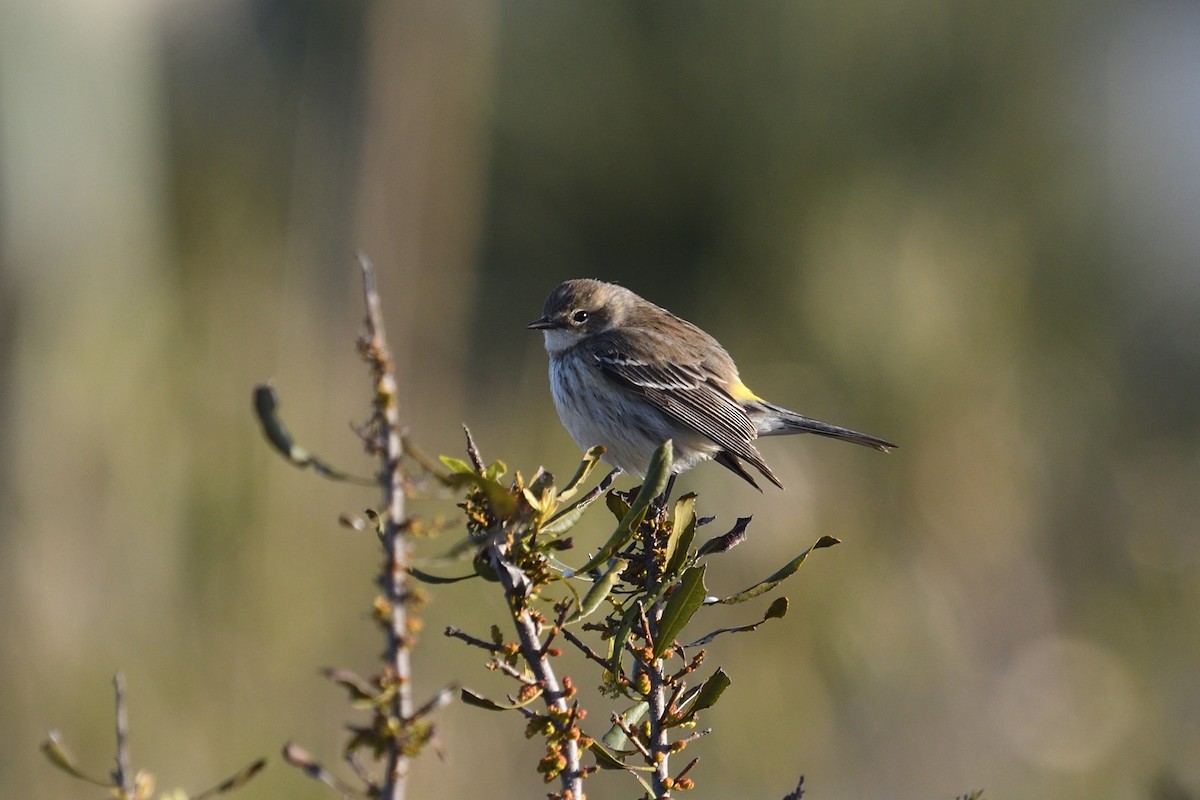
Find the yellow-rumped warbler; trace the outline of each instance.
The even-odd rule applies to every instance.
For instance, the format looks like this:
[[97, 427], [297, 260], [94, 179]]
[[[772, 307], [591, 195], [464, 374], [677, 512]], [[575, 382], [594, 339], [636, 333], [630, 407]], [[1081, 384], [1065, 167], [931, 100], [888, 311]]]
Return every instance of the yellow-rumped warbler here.
[[753, 444], [759, 436], [814, 433], [887, 451], [898, 446], [882, 439], [806, 417], [770, 403], [755, 395], [740, 379], [736, 365], [724, 348], [703, 330], [621, 286], [590, 279], [573, 279], [558, 285], [547, 298], [542, 316], [526, 327], [543, 331], [550, 362], [550, 380], [554, 402], [563, 425], [580, 447], [606, 446], [605, 460], [624, 471], [643, 476], [655, 449], [669, 438], [674, 444], [673, 474], [711, 458], [759, 488], [741, 461], [749, 463], [776, 486], [783, 487]]

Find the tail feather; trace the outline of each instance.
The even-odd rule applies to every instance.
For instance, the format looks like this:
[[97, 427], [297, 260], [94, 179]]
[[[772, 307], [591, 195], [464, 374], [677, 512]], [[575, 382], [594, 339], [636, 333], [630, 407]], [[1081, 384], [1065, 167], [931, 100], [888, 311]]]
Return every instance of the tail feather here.
[[751, 417], [755, 423], [760, 436], [785, 435], [801, 433], [810, 433], [870, 447], [885, 452], [900, 447], [893, 443], [877, 437], [803, 416], [789, 410], [764, 401], [754, 404], [759, 407], [751, 411]]
[[[728, 451], [721, 451], [714, 457], [715, 461], [741, 477], [757, 490], [761, 489], [753, 477], [737, 457]], [[780, 489], [784, 488], [781, 482], [760, 458], [755, 461], [751, 461], [752, 465], [765, 477]]]

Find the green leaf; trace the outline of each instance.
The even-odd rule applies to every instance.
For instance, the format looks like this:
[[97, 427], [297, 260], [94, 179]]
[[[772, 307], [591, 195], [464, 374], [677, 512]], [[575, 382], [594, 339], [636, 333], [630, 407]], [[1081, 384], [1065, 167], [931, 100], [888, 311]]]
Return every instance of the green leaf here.
[[675, 592], [668, 598], [659, 621], [654, 650], [654, 658], [661, 658], [670, 648], [696, 611], [702, 606], [705, 598], [704, 576], [707, 565], [691, 568], [685, 571]]
[[613, 687], [619, 687], [621, 671], [620, 663], [625, 650], [625, 644], [629, 638], [636, 620], [640, 617], [638, 604], [629, 602], [613, 635], [609, 641], [609, 672], [613, 678]]
[[697, 551], [697, 558], [713, 554], [726, 552], [742, 542], [747, 538], [746, 530], [753, 517], [743, 517], [737, 519], [732, 529], [725, 534], [712, 538], [699, 547]]
[[[614, 723], [601, 739], [604, 745], [614, 751], [625, 751], [629, 744], [628, 738], [620, 726]], [[647, 701], [640, 701], [622, 712], [620, 716], [626, 725], [631, 727], [637, 724], [650, 708]]]
[[638, 751], [634, 750], [623, 752], [612, 751], [594, 739], [589, 748], [601, 769], [618, 769], [628, 771], [642, 785], [647, 797], [653, 797], [654, 793], [650, 783], [638, 773], [650, 773], [654, 771], [654, 767], [629, 764], [620, 759], [625, 756], [635, 755]]
[[787, 612], [789, 605], [787, 597], [779, 597], [768, 608], [762, 619], [755, 623], [741, 626], [722, 628], [711, 632], [700, 639], [688, 644], [688, 647], [702, 646], [710, 642], [718, 636], [724, 633], [750, 632], [755, 630], [769, 619], [782, 618]]
[[253, 397], [254, 409], [264, 436], [274, 449], [294, 465], [301, 468], [310, 467], [319, 474], [329, 479], [369, 486], [376, 486], [378, 481], [356, 476], [334, 467], [297, 444], [280, 417], [278, 411], [279, 404], [277, 392], [271, 384], [263, 384], [255, 387]]
[[628, 514], [630, 508], [630, 504], [624, 500], [621, 496], [614, 492], [606, 494], [605, 499], [606, 506], [616, 519], [618, 523]]
[[731, 596], [714, 601], [721, 604], [732, 604], [746, 601], [769, 591], [798, 570], [812, 551], [841, 543], [839, 539], [827, 536], [823, 536], [809, 548], [762, 581], [746, 589]]
[[64, 747], [57, 731], [51, 731], [43, 741], [40, 746], [41, 751], [53, 765], [76, 778], [101, 787], [114, 787], [113, 780], [102, 780], [89, 775], [78, 769]]
[[784, 617], [789, 609], [789, 601], [785, 595], [774, 600], [768, 608], [763, 618], [764, 622], [771, 619], [776, 619]]
[[348, 693], [352, 703], [364, 702], [373, 705], [379, 696], [379, 688], [368, 683], [351, 671], [343, 669], [330, 668], [323, 670], [323, 676], [344, 688]]
[[557, 497], [560, 502], [565, 502], [577, 492], [578, 488], [599, 462], [606, 449], [602, 446], [596, 446], [587, 450], [576, 472], [559, 493]]
[[626, 765], [620, 758], [620, 756], [633, 753], [634, 751], [619, 754], [611, 751], [594, 739], [590, 750], [598, 765], [602, 769], [614, 770], [617, 769], [625, 769]]
[[539, 520], [545, 518], [556, 506], [556, 492], [552, 474], [539, 469], [528, 486], [520, 489], [529, 506], [537, 511]]
[[494, 479], [471, 471], [464, 473], [455, 470], [449, 477], [447, 482], [450, 486], [458, 488], [468, 485], [472, 485], [480, 489], [488, 499], [495, 515], [501, 518], [508, 518], [516, 511], [517, 505], [516, 499], [510, 491]]
[[469, 705], [491, 711], [507, 711], [519, 709], [529, 705], [542, 695], [540, 690], [526, 701], [513, 704], [500, 704], [464, 687], [460, 691], [460, 696], [463, 702]]
[[[638, 773], [643, 772], [653, 772], [654, 768], [650, 766], [636, 766], [625, 762], [624, 758], [637, 755], [638, 751], [632, 749], [628, 738], [618, 725], [614, 724], [600, 740], [594, 740], [590, 748], [599, 766], [603, 769], [623, 769], [634, 775], [649, 793], [647, 796], [654, 796], [651, 788]], [[648, 710], [649, 706], [647, 702], [643, 701], [632, 706], [621, 714], [621, 718], [627, 726], [635, 726]]]
[[445, 455], [440, 455], [439, 459], [443, 465], [450, 469], [452, 473], [473, 475], [477, 474], [472, 466], [463, 460]]
[[702, 685], [693, 703], [691, 704], [681, 722], [690, 721], [698, 712], [712, 707], [731, 683], [731, 678], [719, 667]]
[[548, 522], [541, 527], [541, 532], [552, 536], [556, 536], [567, 532], [576, 525], [589, 506], [598, 499], [599, 495], [591, 495], [580, 499], [570, 506], [558, 512], [550, 518]]
[[207, 800], [207, 798], [237, 790], [247, 783], [265, 767], [267, 759], [259, 759], [218, 784], [193, 796], [191, 800]]
[[681, 496], [675, 506], [672, 528], [665, 549], [665, 557], [666, 567], [664, 573], [664, 579], [671, 580], [678, 574], [688, 556], [690, 547], [695, 535], [697, 524], [695, 512], [696, 494], [691, 493]]
[[604, 601], [611, 593], [612, 589], [619, 581], [622, 573], [628, 565], [628, 560], [618, 558], [613, 561], [608, 570], [596, 578], [587, 594], [581, 602], [577, 611], [566, 620], [567, 624], [578, 621], [592, 614]]
[[437, 576], [423, 571], [415, 567], [410, 566], [406, 569], [411, 576], [424, 583], [435, 585], [451, 584], [462, 581], [478, 577], [477, 573], [473, 573], [460, 576], [449, 577]]
[[601, 549], [583, 566], [578, 569], [576, 573], [587, 573], [608, 560], [621, 547], [629, 541], [645, 516], [651, 502], [663, 492], [669, 479], [673, 455], [672, 441], [668, 439], [654, 452], [643, 484], [627, 513], [623, 517], [614, 533]]

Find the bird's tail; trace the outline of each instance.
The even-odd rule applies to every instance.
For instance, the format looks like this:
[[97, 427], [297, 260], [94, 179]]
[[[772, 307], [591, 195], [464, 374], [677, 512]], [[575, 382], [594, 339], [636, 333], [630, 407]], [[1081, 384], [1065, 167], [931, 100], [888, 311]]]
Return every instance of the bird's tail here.
[[898, 447], [898, 445], [883, 439], [800, 415], [782, 407], [763, 401], [757, 401], [748, 410], [760, 436], [783, 435], [802, 433], [810, 433], [871, 447], [884, 452]]

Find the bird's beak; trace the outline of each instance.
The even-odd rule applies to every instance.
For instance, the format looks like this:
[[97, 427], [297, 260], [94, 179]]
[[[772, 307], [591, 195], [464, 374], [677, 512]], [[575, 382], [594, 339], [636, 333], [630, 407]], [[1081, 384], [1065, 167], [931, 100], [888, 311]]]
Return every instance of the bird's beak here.
[[543, 316], [538, 319], [528, 324], [526, 329], [538, 330], [551, 329], [557, 327], [557, 324], [545, 316]]

